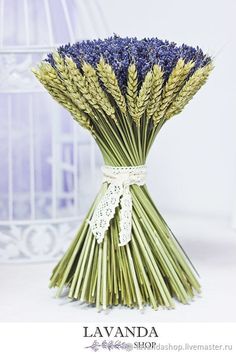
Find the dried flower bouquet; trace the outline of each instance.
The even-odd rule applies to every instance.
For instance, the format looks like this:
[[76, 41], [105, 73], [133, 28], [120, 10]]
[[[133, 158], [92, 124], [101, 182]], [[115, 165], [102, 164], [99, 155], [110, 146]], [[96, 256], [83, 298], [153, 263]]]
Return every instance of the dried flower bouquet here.
[[161, 127], [172, 117], [180, 112], [206, 81], [212, 69], [212, 60], [198, 48], [162, 41], [156, 38], [147, 39], [125, 38], [115, 36], [104, 40], [84, 41], [61, 47], [33, 70], [36, 76], [52, 96], [56, 100], [70, 112], [75, 120], [92, 134], [102, 153], [105, 164], [103, 168], [104, 180], [99, 192], [70, 247], [54, 269], [51, 278], [50, 287], [58, 287], [58, 296], [64, 287], [69, 288], [69, 297], [95, 304], [98, 308], [120, 304], [141, 308], [148, 303], [156, 310], [160, 305], [169, 308], [174, 308], [174, 297], [186, 305], [200, 289], [200, 285], [192, 265], [155, 206], [145, 184], [145, 164], [148, 153]]

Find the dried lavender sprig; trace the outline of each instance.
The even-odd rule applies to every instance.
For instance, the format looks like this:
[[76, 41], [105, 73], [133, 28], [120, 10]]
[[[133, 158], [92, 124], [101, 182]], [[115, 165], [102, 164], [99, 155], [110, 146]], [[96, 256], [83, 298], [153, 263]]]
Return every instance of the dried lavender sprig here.
[[[125, 95], [127, 79], [127, 70], [131, 63], [135, 63], [137, 68], [138, 78], [139, 82], [142, 82], [148, 71], [152, 68], [154, 64], [158, 64], [162, 68], [165, 82], [178, 61], [181, 57], [185, 62], [194, 61], [195, 64], [194, 71], [210, 62], [211, 58], [203, 53], [199, 47], [194, 48], [185, 44], [178, 46], [176, 43], [156, 38], [144, 38], [140, 40], [136, 38], [122, 38], [116, 35], [107, 39], [89, 40], [83, 41], [72, 44], [68, 44], [58, 48], [58, 52], [63, 56], [67, 56], [72, 58], [76, 64], [78, 68], [81, 68], [82, 62], [85, 61], [92, 65], [95, 69], [102, 55], [107, 64], [111, 65], [118, 79], [121, 90]], [[54, 63], [53, 56], [49, 54], [47, 59], [53, 67]]]

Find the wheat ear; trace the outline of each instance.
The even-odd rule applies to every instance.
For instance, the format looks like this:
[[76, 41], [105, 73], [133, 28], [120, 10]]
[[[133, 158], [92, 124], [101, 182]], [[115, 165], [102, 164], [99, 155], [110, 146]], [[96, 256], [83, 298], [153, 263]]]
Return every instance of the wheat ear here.
[[213, 64], [209, 62], [209, 64], [203, 67], [196, 70], [196, 71], [189, 79], [185, 84], [179, 93], [176, 98], [168, 109], [165, 115], [166, 118], [168, 119], [175, 115], [180, 113], [188, 102], [189, 102], [201, 87], [205, 84], [207, 80], [209, 75], [213, 68]]
[[65, 87], [65, 93], [75, 104], [78, 108], [91, 116], [94, 116], [92, 108], [90, 104], [77, 88], [74, 81], [71, 76], [69, 68], [65, 60], [60, 55], [57, 51], [53, 56], [58, 74], [62, 81], [62, 85], [63, 83]]
[[91, 94], [90, 89], [85, 77], [84, 76], [77, 67], [76, 63], [70, 58], [66, 56], [65, 61], [68, 68], [68, 74], [72, 83], [74, 87], [74, 91], [78, 93], [78, 95], [82, 96], [83, 102], [85, 103], [92, 108], [95, 112], [97, 111], [102, 114], [103, 112], [99, 104], [98, 103], [96, 98]]
[[161, 101], [158, 110], [153, 114], [154, 125], [157, 125], [158, 123], [164, 115], [166, 110], [173, 99], [180, 90], [184, 83], [191, 69], [192, 69], [194, 65], [193, 61], [186, 64], [182, 58], [180, 58], [177, 62], [176, 66], [175, 67], [172, 71], [167, 82], [164, 87], [162, 93]]
[[127, 111], [125, 99], [121, 92], [118, 82], [117, 78], [112, 68], [109, 64], [108, 65], [102, 57], [97, 65], [97, 70], [100, 78], [104, 85], [106, 89], [115, 100], [115, 101], [121, 112], [125, 114]]
[[156, 64], [153, 67], [153, 77], [151, 91], [148, 105], [147, 110], [147, 117], [148, 119], [152, 117], [152, 116], [158, 108], [161, 98], [162, 89], [163, 85], [163, 72], [160, 66]]
[[103, 89], [101, 88], [97, 74], [95, 69], [89, 64], [85, 62], [84, 62], [82, 66], [83, 73], [89, 87], [89, 89], [94, 99], [98, 105], [99, 106], [103, 109], [105, 113], [115, 121], [117, 121], [115, 114], [115, 111]]
[[151, 91], [153, 74], [151, 69], [146, 75], [143, 82], [137, 98], [135, 119], [134, 119], [137, 125], [139, 126], [140, 124], [140, 120], [144, 113], [146, 109], [149, 102], [150, 93]]
[[55, 69], [48, 71], [41, 67], [39, 70], [33, 68], [32, 71], [37, 78], [42, 84], [52, 97], [66, 109], [70, 112], [75, 120], [83, 127], [89, 130], [93, 135], [93, 128], [91, 124], [88, 116], [78, 109], [70, 98], [67, 97], [64, 93], [64, 87], [60, 83], [60, 79], [57, 83], [57, 77], [53, 71]]
[[136, 114], [136, 107], [138, 92], [138, 80], [137, 69], [135, 64], [130, 64], [129, 68], [128, 69], [127, 88], [126, 98], [127, 102], [128, 110], [131, 117], [135, 120]]

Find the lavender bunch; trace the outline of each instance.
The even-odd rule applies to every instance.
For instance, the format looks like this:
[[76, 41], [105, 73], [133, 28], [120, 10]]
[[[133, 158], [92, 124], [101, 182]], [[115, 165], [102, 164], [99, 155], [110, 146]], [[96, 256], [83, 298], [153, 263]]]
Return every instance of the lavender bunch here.
[[[33, 71], [38, 79], [55, 99], [70, 112], [75, 120], [93, 135], [101, 151], [106, 165], [118, 167], [144, 165], [153, 141], [163, 125], [174, 115], [179, 114], [206, 81], [213, 67], [211, 58], [203, 53], [201, 49], [184, 45], [178, 46], [174, 43], [153, 38], [137, 39], [114, 36], [104, 40], [84, 41], [59, 47], [56, 52], [52, 53]], [[188, 259], [153, 203], [145, 185], [130, 185], [133, 204], [132, 211], [132, 220], [131, 241], [123, 247], [119, 247], [119, 232], [120, 206], [116, 208], [115, 214], [105, 234], [104, 241], [98, 244], [91, 232], [88, 222], [95, 212], [96, 206], [106, 193], [110, 183], [104, 183], [70, 247], [53, 271], [50, 286], [59, 288], [58, 296], [65, 285], [69, 288], [69, 297], [86, 301], [104, 307], [119, 304], [140, 308], [149, 303], [155, 310], [159, 305], [174, 307], [173, 297], [184, 303], [189, 303], [195, 292], [200, 292], [200, 286], [193, 269]]]

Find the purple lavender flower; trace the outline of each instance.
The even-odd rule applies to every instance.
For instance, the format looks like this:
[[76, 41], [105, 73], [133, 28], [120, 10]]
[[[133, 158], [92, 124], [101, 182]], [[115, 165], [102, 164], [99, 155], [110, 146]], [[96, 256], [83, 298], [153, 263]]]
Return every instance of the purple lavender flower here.
[[[185, 62], [194, 61], [195, 65], [191, 74], [198, 68], [204, 66], [210, 62], [211, 58], [203, 53], [199, 47], [194, 48], [190, 46], [183, 44], [179, 47], [175, 42], [164, 41], [157, 38], [145, 38], [140, 40], [135, 37], [131, 38], [128, 37], [124, 38], [114, 35], [114, 36], [103, 40], [99, 39], [95, 40], [86, 40], [72, 44], [67, 44], [58, 48], [58, 52], [63, 56], [71, 57], [80, 69], [82, 60], [86, 61], [95, 67], [102, 56], [113, 68], [119, 81], [120, 86], [123, 92], [125, 92], [127, 79], [127, 70], [129, 65], [134, 62], [137, 66], [139, 82], [142, 82], [147, 72], [151, 69], [154, 64], [159, 64], [164, 72], [165, 81], [167, 80], [178, 59], [183, 58]], [[47, 61], [54, 67], [54, 62], [52, 54], [48, 54]]]

